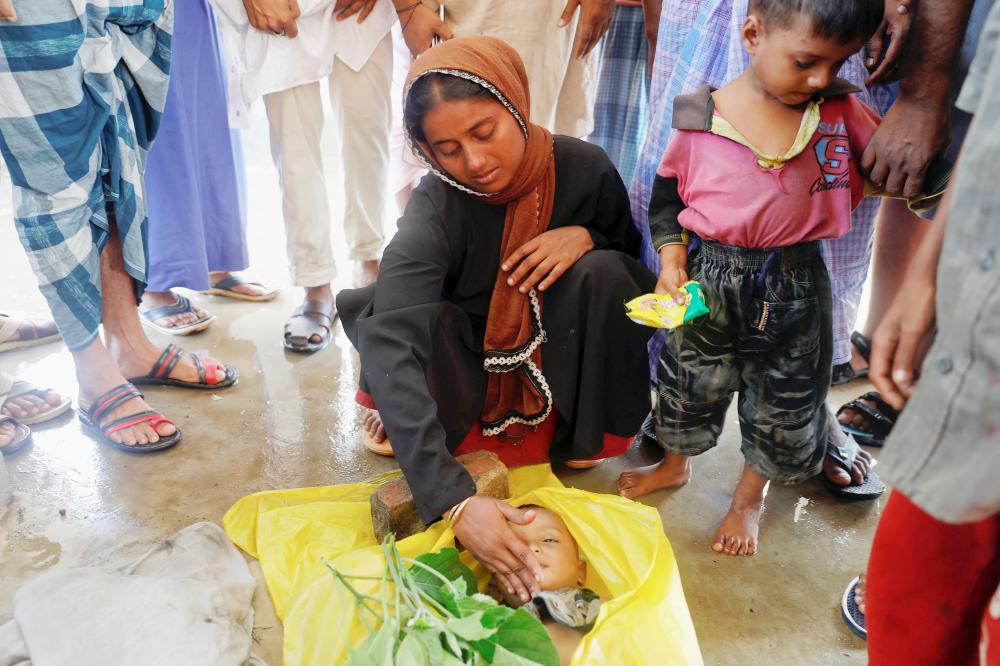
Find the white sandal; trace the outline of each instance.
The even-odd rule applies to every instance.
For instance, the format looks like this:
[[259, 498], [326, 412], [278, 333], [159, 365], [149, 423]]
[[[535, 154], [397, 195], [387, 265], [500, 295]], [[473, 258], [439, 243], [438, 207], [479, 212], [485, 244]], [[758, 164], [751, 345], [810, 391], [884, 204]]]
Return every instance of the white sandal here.
[[[0, 373], [0, 408], [10, 399], [28, 395], [34, 395], [43, 399], [50, 390], [39, 388], [29, 382], [18, 380], [5, 373]], [[17, 417], [18, 422], [26, 426], [40, 424], [54, 419], [68, 411], [71, 406], [71, 400], [64, 396], [60, 396], [62, 399], [59, 404], [52, 406], [48, 409], [33, 416], [23, 417]]]
[[[61, 335], [53, 322], [34, 318], [19, 318], [7, 312], [0, 312], [0, 352], [31, 347], [59, 340]], [[19, 338], [21, 326], [26, 323], [30, 325], [33, 338]]]

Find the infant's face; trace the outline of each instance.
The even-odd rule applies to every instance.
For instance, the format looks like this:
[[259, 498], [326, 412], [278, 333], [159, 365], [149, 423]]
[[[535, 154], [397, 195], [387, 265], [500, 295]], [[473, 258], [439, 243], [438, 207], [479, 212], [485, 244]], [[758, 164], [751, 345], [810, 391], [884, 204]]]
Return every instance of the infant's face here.
[[548, 510], [535, 508], [535, 518], [529, 525], [510, 524], [511, 530], [529, 546], [542, 567], [543, 575], [540, 585], [543, 591], [583, 586], [586, 575], [586, 564], [580, 561], [578, 545], [562, 520], [558, 515]]

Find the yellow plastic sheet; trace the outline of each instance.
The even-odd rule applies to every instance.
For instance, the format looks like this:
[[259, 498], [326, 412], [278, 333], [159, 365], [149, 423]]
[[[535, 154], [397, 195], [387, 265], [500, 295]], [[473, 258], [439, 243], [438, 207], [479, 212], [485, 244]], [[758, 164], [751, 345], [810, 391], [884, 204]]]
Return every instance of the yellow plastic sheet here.
[[[325, 558], [345, 574], [381, 576], [385, 563], [371, 528], [369, 498], [379, 484], [375, 481], [369, 483], [257, 493], [238, 501], [224, 516], [224, 527], [236, 545], [259, 560], [278, 616], [284, 623], [284, 663], [288, 666], [315, 666], [344, 663], [350, 646], [358, 645], [367, 635], [351, 597], [321, 561]], [[585, 636], [572, 661], [573, 666], [616, 664], [703, 664], [700, 651], [683, 593], [677, 565], [655, 509], [616, 496], [596, 494], [563, 487], [546, 464], [510, 470], [511, 504], [535, 503], [559, 513], [578, 542], [588, 566], [587, 585], [606, 599], [594, 628]], [[399, 551], [407, 558], [454, 545], [453, 533], [440, 521], [424, 532], [399, 542]], [[482, 588], [487, 581], [485, 571], [465, 552], [462, 560], [476, 571]], [[378, 582], [357, 581], [359, 591], [376, 592]]]

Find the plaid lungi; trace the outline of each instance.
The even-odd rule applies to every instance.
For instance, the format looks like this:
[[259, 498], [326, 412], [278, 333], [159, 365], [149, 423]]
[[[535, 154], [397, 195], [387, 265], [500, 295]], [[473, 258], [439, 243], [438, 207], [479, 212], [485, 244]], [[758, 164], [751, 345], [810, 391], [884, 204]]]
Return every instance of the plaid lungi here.
[[[658, 257], [650, 242], [648, 223], [648, 204], [656, 171], [671, 136], [672, 104], [677, 95], [692, 92], [707, 82], [716, 88], [738, 77], [749, 63], [740, 35], [740, 28], [746, 17], [748, 0], [664, 0], [661, 9], [659, 30], [650, 89], [650, 124], [630, 189], [633, 218], [644, 237], [642, 261], [650, 270], [658, 271]], [[869, 197], [853, 213], [851, 231], [840, 239], [822, 242], [821, 247], [831, 278], [833, 295], [834, 365], [850, 360], [850, 339], [871, 257], [874, 224], [880, 201]], [[866, 72], [860, 52], [845, 63], [839, 75], [863, 89], [859, 98], [881, 115], [887, 111], [894, 97], [890, 86], [865, 87]], [[661, 332], [650, 341], [651, 369], [654, 373], [663, 337]]]
[[594, 130], [587, 140], [604, 148], [619, 172], [624, 183], [631, 183], [649, 121], [647, 63], [648, 45], [644, 29], [643, 8], [635, 6], [617, 5], [611, 25], [605, 38], [600, 75], [594, 113]]
[[65, 342], [72, 352], [85, 347], [96, 337], [101, 318], [100, 253], [109, 237], [109, 217], [116, 221], [126, 268], [140, 296], [146, 280], [147, 251], [146, 211], [142, 177], [147, 152], [155, 135], [167, 91], [173, 7], [168, 0], [34, 0], [17, 4], [18, 21], [0, 24], [0, 147], [14, 185], [15, 221], [19, 236]]

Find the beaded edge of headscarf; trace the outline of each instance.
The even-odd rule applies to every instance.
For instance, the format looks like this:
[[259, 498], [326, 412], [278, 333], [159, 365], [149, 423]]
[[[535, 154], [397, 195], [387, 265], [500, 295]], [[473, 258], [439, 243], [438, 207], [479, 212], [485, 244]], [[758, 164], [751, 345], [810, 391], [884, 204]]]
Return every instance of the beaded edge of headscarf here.
[[[404, 92], [403, 99], [407, 100], [413, 86], [424, 77], [430, 74], [442, 74], [454, 76], [476, 83], [490, 92], [514, 117], [520, 126], [525, 137], [528, 138], [528, 128], [523, 118], [503, 93], [487, 80], [464, 70], [441, 68], [424, 71], [411, 81]], [[442, 170], [438, 168], [432, 160], [424, 154], [418, 143], [414, 141], [408, 128], [404, 125], [403, 130], [407, 145], [411, 152], [422, 165], [438, 177], [452, 186], [464, 192], [479, 197], [484, 198], [495, 197], [497, 193], [482, 193], [460, 184]]]

